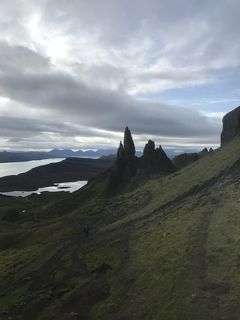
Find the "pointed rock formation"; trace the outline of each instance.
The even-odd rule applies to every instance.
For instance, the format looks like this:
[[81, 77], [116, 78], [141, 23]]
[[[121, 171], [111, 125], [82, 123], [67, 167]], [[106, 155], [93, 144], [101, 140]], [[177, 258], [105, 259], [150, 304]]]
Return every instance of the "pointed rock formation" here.
[[119, 167], [123, 167], [125, 162], [125, 155], [124, 148], [121, 140], [117, 153], [117, 156], [116, 163], [118, 166]]
[[145, 146], [143, 152], [143, 157], [148, 157], [152, 155], [155, 151], [155, 145], [154, 141], [150, 140], [149, 140], [147, 144]]
[[136, 174], [137, 166], [137, 159], [135, 156], [135, 146], [132, 137], [131, 133], [128, 127], [125, 128], [124, 140], [124, 144], [120, 143], [117, 153], [117, 158], [109, 178], [109, 185], [111, 189], [115, 189], [118, 186], [124, 181], [128, 180]]
[[135, 175], [136, 174], [137, 166], [137, 159], [135, 155], [135, 146], [132, 137], [131, 133], [128, 127], [125, 128], [124, 139], [124, 145], [125, 163], [124, 178], [127, 179], [128, 179]]
[[128, 127], [125, 128], [124, 139], [124, 147], [125, 157], [126, 161], [130, 161], [130, 160], [134, 159], [135, 155], [135, 146], [132, 137], [131, 133]]
[[223, 146], [227, 143], [229, 142], [237, 136], [240, 136], [240, 106], [230, 112], [226, 114], [223, 118], [223, 128], [221, 136], [221, 146]]
[[126, 126], [124, 137], [124, 144], [120, 143], [119, 148], [117, 154], [117, 158], [115, 163], [110, 174], [109, 181], [109, 190], [111, 191], [116, 190], [117, 187], [123, 183], [128, 181], [135, 176], [139, 177], [139, 175], [142, 177], [151, 174], [168, 174], [175, 171], [175, 167], [171, 161], [161, 147], [155, 149], [155, 143], [151, 140], [146, 144], [141, 158], [137, 158], [135, 155], [135, 147], [130, 130]]
[[155, 143], [151, 140], [149, 140], [144, 149], [142, 158], [140, 159], [141, 167], [141, 168], [145, 170], [146, 173], [154, 174], [155, 173], [170, 173], [174, 171], [175, 169], [174, 165], [163, 150], [161, 146], [159, 148], [155, 149]]
[[155, 150], [158, 167], [157, 168], [160, 172], [167, 173], [172, 173], [176, 169], [172, 162], [168, 157], [164, 151], [161, 146], [158, 146], [160, 147]]

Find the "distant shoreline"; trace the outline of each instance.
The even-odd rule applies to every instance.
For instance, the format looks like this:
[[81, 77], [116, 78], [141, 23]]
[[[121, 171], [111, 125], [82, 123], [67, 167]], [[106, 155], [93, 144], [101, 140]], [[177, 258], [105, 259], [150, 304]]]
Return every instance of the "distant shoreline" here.
[[34, 191], [40, 188], [48, 187], [53, 185], [56, 183], [70, 182], [81, 181], [88, 181], [109, 168], [113, 165], [114, 158], [110, 157], [106, 157], [97, 159], [83, 158], [68, 158], [59, 162], [51, 163], [44, 165], [36, 167], [26, 172], [15, 175], [5, 176], [0, 178], [0, 192], [23, 191]]

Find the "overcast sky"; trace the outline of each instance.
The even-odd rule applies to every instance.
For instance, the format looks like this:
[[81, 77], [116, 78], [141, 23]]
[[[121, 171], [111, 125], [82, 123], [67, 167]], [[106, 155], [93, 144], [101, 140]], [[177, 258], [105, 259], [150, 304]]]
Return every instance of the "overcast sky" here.
[[122, 132], [127, 124], [130, 128], [139, 148], [150, 138], [166, 147], [177, 146], [218, 146], [221, 127], [221, 119], [223, 114], [240, 105], [240, 84], [239, 80], [240, 62], [240, 43], [239, 39], [240, 21], [240, 4], [239, 0], [101, 0], [9, 0], [0, 2], [0, 149], [15, 149], [88, 148], [116, 147], [122, 137]]

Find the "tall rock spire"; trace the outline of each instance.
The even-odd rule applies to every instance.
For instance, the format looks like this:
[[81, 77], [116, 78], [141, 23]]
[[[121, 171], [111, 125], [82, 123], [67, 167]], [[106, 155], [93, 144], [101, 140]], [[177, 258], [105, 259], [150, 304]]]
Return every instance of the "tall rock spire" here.
[[135, 175], [137, 168], [135, 153], [135, 146], [132, 137], [131, 133], [128, 127], [125, 128], [124, 139], [124, 145], [121, 140], [117, 153], [117, 158], [112, 170], [109, 180], [109, 190], [113, 190], [117, 188], [121, 183], [128, 180]]
[[125, 163], [125, 155], [124, 148], [121, 140], [117, 153], [117, 158], [116, 162], [118, 166], [119, 167], [123, 167]]
[[151, 156], [155, 151], [155, 145], [154, 141], [150, 140], [149, 140], [147, 144], [145, 146], [143, 152], [143, 156], [146, 157], [151, 157]]
[[124, 141], [124, 146], [125, 160], [127, 161], [133, 159], [134, 159], [135, 155], [135, 146], [132, 137], [131, 133], [128, 127], [125, 128]]

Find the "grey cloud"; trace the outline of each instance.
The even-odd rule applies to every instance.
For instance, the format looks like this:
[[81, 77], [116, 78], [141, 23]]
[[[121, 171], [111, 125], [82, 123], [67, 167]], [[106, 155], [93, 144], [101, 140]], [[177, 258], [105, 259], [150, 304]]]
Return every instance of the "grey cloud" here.
[[155, 33], [162, 32], [171, 31], [171, 29], [176, 28], [178, 21], [184, 21], [190, 14], [202, 12], [207, 3], [205, 0], [201, 4], [196, 0], [188, 1], [185, 0], [178, 3], [174, 0], [168, 1], [149, 0], [135, 1], [130, 2], [126, 0], [120, 1], [104, 0], [100, 2], [83, 0], [82, 1], [74, 0], [70, 2], [65, 0], [52, 0], [47, 2], [43, 9], [44, 17], [49, 20], [53, 20], [69, 26], [69, 31], [76, 33], [82, 28], [87, 31], [94, 32], [100, 36], [102, 41], [110, 41], [115, 44], [129, 41], [132, 35], [137, 33], [143, 29], [151, 34], [154, 28]]
[[[72, 124], [64, 122], [61, 118], [55, 120], [34, 119], [30, 118], [26, 118], [12, 117], [2, 116], [0, 119], [0, 136], [8, 138], [11, 142], [20, 140], [24, 138], [28, 138], [33, 141], [35, 137], [42, 133], [57, 134], [63, 137], [83, 136], [88, 137], [95, 137], [97, 132], [94, 128], [88, 128], [80, 126], [76, 124]], [[106, 137], [108, 133], [102, 132], [98, 132], [98, 136]]]
[[[216, 74], [215, 69], [224, 69], [231, 66], [240, 64], [239, 22], [240, 6], [238, 0], [230, 0], [208, 1], [185, 0], [181, 1], [165, 0], [118, 1], [112, 0], [94, 1], [80, 0], [50, 0], [35, 2], [26, 0], [20, 7], [18, 0], [0, 2], [0, 25], [1, 29], [0, 42], [0, 95], [20, 103], [36, 114], [30, 118], [14, 118], [14, 110], [10, 110], [11, 118], [0, 118], [0, 136], [8, 137], [11, 143], [17, 142], [19, 136], [27, 143], [29, 136], [37, 136], [47, 132], [69, 138], [79, 135], [90, 137], [107, 136], [108, 133], [99, 132], [98, 129], [117, 133], [121, 132], [127, 123], [137, 135], [154, 135], [163, 139], [179, 137], [186, 140], [191, 139], [194, 143], [211, 141], [217, 142], [221, 123], [189, 108], [139, 100], [127, 94], [132, 90], [136, 93], [145, 90], [151, 92], [151, 85], [155, 85], [154, 90], [159, 91], [158, 81], [166, 82], [172, 88], [185, 87], [224, 79], [225, 72]], [[51, 57], [46, 57], [47, 52], [39, 54], [38, 41], [25, 26], [35, 14], [39, 15], [41, 24], [45, 25], [45, 30], [57, 30], [69, 40], [72, 46], [68, 57], [70, 72], [58, 71], [51, 63]], [[78, 47], [78, 39], [85, 38], [104, 54], [98, 59], [97, 54], [90, 62], [83, 60], [80, 64], [82, 47]], [[49, 117], [48, 122], [38, 118], [38, 110], [47, 110]], [[71, 54], [76, 52], [80, 55], [72, 58]]]
[[[217, 7], [215, 1], [205, 1], [185, 0], [180, 2], [163, 0], [119, 1], [106, 0], [100, 1], [75, 0], [70, 2], [65, 0], [52, 0], [45, 2], [45, 6], [41, 6], [42, 20], [53, 26], [62, 26], [75, 41], [75, 50], [81, 51], [82, 47], [78, 48], [77, 40], [84, 36], [90, 40], [94, 39], [94, 45], [104, 51], [107, 60], [101, 63], [101, 67], [95, 65], [83, 69], [83, 75], [79, 74], [79, 78], [96, 85], [102, 84], [108, 86], [122, 88], [136, 94], [140, 92], [142, 87], [144, 92], [160, 91], [167, 88], [184, 87], [206, 83], [212, 80], [218, 81], [214, 76], [214, 69], [218, 68], [223, 69], [240, 63], [240, 45], [238, 38], [240, 6], [238, 0], [219, 0]], [[107, 76], [108, 61], [112, 61], [112, 72], [111, 77]], [[161, 70], [162, 63], [168, 66], [168, 71]], [[184, 68], [192, 74], [185, 78]], [[157, 72], [150, 71], [155, 66], [159, 68]], [[145, 40], [149, 43], [147, 47], [142, 47]], [[119, 69], [119, 73], [114, 72], [115, 68]], [[158, 80], [164, 83], [154, 83]], [[119, 56], [123, 59], [119, 63]], [[166, 86], [163, 81], [167, 81]]]
[[0, 41], [0, 73], [26, 72], [30, 72], [32, 71], [36, 72], [40, 72], [48, 70], [50, 63], [48, 58], [44, 57], [30, 49], [26, 47], [18, 45], [12, 45], [4, 41]]
[[[107, 41], [111, 45], [118, 47], [124, 48], [124, 44], [133, 41], [139, 36], [140, 42], [146, 36], [153, 40], [155, 46], [154, 50], [156, 55], [156, 49], [161, 49], [172, 42], [181, 40], [194, 46], [188, 48], [189, 50], [185, 52], [186, 60], [189, 56], [197, 54], [200, 57], [205, 54], [208, 58], [212, 49], [216, 58], [223, 53], [216, 48], [229, 49], [225, 44], [233, 43], [237, 43], [238, 36], [240, 7], [238, 0], [219, 0], [217, 6], [215, 1], [203, 0], [204, 1], [190, 0], [183, 0], [177, 3], [175, 0], [165, 1], [153, 0], [129, 1], [125, 0], [121, 1], [104, 0], [102, 1], [74, 0], [70, 2], [66, 0], [49, 0], [41, 8], [43, 16], [46, 21], [62, 25], [69, 28], [69, 34], [81, 34], [81, 30], [85, 31], [89, 34], [94, 34], [99, 35], [101, 42]], [[185, 37], [189, 35], [190, 30], [193, 38]], [[197, 49], [202, 48], [201, 53], [194, 52], [199, 50]], [[203, 50], [202, 44], [204, 44], [206, 50]], [[174, 57], [174, 49], [172, 53]]]
[[123, 92], [113, 91], [91, 87], [91, 88], [79, 81], [65, 74], [60, 73], [34, 74], [17, 74], [4, 76], [0, 77], [0, 94], [27, 105], [42, 109], [48, 109], [54, 118], [57, 115], [66, 121], [70, 120], [81, 125], [94, 127], [99, 129], [110, 130], [118, 132], [127, 124], [133, 128], [137, 133], [142, 133], [176, 136], [183, 136], [187, 135], [193, 137], [198, 135], [203, 136], [208, 135], [215, 136], [217, 125], [211, 122], [204, 116], [195, 111], [185, 108], [170, 106], [159, 103], [155, 103], [139, 101], [127, 95]]

